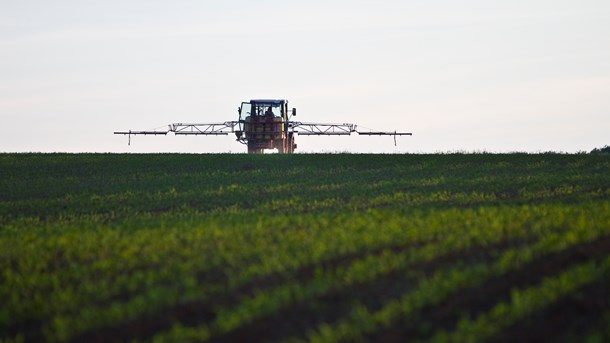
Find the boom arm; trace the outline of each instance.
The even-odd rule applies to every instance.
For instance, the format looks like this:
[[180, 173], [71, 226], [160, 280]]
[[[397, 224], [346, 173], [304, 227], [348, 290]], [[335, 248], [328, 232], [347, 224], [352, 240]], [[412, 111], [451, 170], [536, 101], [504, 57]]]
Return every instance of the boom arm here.
[[227, 121], [222, 123], [175, 123], [169, 124], [167, 130], [159, 130], [155, 129], [153, 130], [131, 131], [133, 130], [125, 131], [117, 131], [113, 133], [115, 134], [128, 135], [128, 145], [130, 145], [131, 135], [167, 135], [167, 133], [172, 132], [176, 135], [227, 135], [235, 132], [235, 127], [239, 125], [239, 121]]
[[203, 124], [187, 123], [175, 123], [170, 125], [170, 131], [174, 132], [177, 135], [226, 135], [229, 133], [235, 133], [235, 127], [240, 123], [237, 121], [227, 121], [222, 123], [207, 123]]
[[289, 122], [288, 125], [294, 132], [300, 135], [349, 135], [356, 130], [356, 125], [348, 123], [338, 124], [312, 123], [293, 122]]
[[393, 136], [412, 135], [412, 133], [406, 132], [401, 132], [393, 131], [395, 132], [373, 131], [357, 131], [357, 125], [349, 123], [338, 124], [318, 123], [289, 122], [289, 127], [293, 129], [296, 134], [303, 135], [349, 135], [354, 132], [360, 135], [388, 135]]
[[235, 127], [240, 123], [237, 121], [228, 121], [221, 123], [173, 123], [168, 125], [168, 129], [164, 130], [151, 130], [135, 131], [131, 130], [127, 131], [120, 131], [114, 132], [114, 134], [131, 135], [165, 135], [170, 132], [173, 132], [177, 135], [225, 135], [235, 132]]
[[413, 133], [405, 132], [401, 132], [393, 131], [395, 132], [373, 131], [357, 131], [357, 125], [349, 123], [337, 124], [313, 123], [292, 122], [288, 122], [290, 128], [296, 133], [300, 135], [351, 135], [354, 131], [360, 135], [376, 135], [380, 136], [385, 135], [390, 136], [394, 136], [394, 142], [396, 146], [396, 136], [411, 135]]

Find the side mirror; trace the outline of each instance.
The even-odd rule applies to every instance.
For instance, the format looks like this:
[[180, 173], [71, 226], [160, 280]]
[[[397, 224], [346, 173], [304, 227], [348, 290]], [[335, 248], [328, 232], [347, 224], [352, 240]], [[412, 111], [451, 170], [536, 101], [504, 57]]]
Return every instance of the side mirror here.
[[292, 108], [292, 116], [296, 116], [296, 108]]
[[238, 114], [242, 115], [241, 114], [241, 107], [238, 107]]

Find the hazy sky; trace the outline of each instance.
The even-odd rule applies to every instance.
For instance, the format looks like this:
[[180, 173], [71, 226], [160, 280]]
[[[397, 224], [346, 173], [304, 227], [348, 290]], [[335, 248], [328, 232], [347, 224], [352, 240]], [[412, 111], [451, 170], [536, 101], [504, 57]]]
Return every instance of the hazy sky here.
[[402, 152], [469, 151], [582, 151], [610, 144], [610, 0], [413, 1], [62, 1], [4, 0], [0, 2], [0, 117], [3, 129], [0, 139], [0, 151], [183, 152], [246, 152], [246, 148], [231, 137], [134, 137], [129, 147], [126, 137], [111, 134], [115, 130], [150, 129], [174, 122], [214, 122], [237, 119], [237, 107], [242, 101], [259, 98], [286, 98], [298, 111], [297, 120], [308, 122], [347, 122], [378, 130], [413, 131], [414, 137], [399, 137], [396, 148], [391, 137], [297, 137], [298, 151]]

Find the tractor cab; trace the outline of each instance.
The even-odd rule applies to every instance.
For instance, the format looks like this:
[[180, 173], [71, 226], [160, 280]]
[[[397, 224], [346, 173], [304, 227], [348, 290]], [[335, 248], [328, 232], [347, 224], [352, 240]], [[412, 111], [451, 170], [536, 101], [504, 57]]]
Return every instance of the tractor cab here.
[[[259, 121], [271, 118], [275, 118], [275, 120], [284, 121], [288, 121], [288, 112], [287, 108], [288, 104], [288, 100], [250, 100], [250, 102], [243, 102], [240, 108], [238, 109], [240, 121]], [[293, 108], [293, 116], [296, 112]]]

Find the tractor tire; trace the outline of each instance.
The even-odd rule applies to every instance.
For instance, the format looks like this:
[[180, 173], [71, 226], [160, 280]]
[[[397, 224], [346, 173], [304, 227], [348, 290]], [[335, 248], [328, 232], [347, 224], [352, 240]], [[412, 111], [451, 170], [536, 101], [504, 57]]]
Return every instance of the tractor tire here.
[[294, 143], [295, 139], [294, 138], [293, 133], [289, 133], [288, 137], [286, 141], [286, 153], [291, 154], [295, 153], [294, 152], [295, 145]]
[[260, 154], [262, 153], [262, 149], [257, 148], [249, 145], [248, 148], [248, 154]]

